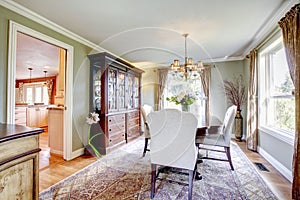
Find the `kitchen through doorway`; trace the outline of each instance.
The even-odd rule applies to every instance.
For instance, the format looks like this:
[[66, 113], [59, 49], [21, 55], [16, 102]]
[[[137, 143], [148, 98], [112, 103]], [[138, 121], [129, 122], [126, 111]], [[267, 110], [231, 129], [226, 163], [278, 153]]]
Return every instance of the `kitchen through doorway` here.
[[48, 36], [14, 22], [10, 20], [10, 33], [8, 69], [7, 123], [25, 125], [31, 127], [38, 127], [43, 128], [48, 134], [48, 144], [50, 148], [49, 152], [54, 155], [60, 155], [64, 160], [69, 160], [75, 157], [72, 153], [72, 118], [71, 114], [72, 106], [72, 96], [73, 68], [73, 47]]

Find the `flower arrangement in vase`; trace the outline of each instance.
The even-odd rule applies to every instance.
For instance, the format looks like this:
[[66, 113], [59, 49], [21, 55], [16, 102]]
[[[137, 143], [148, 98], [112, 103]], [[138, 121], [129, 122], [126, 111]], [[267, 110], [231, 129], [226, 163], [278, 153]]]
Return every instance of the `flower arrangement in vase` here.
[[174, 102], [177, 105], [181, 104], [182, 108], [182, 111], [187, 111], [189, 110], [189, 106], [193, 104], [197, 99], [197, 98], [194, 94], [190, 93], [181, 92], [179, 95], [175, 95], [170, 97], [167, 97], [166, 100], [170, 102]]

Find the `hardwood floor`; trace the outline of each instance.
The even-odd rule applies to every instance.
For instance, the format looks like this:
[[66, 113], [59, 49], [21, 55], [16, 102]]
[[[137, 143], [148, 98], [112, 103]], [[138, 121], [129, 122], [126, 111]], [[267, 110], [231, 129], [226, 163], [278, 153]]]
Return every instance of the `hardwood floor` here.
[[[42, 150], [40, 153], [40, 168], [39, 183], [40, 185], [39, 190], [40, 192], [46, 189], [52, 185], [69, 176], [92, 163], [97, 160], [95, 157], [82, 156], [70, 161], [66, 161], [60, 156], [52, 154], [50, 155], [50, 150], [48, 146], [48, 134], [49, 133], [45, 132], [40, 135], [40, 147]], [[258, 170], [262, 177], [273, 192], [280, 200], [286, 200], [291, 199], [291, 183], [286, 179], [273, 167], [263, 158], [257, 153], [247, 150], [245, 142], [236, 142], [252, 163], [253, 162], [259, 162], [265, 165], [269, 172], [263, 171]]]
[[259, 162], [263, 164], [270, 171], [264, 171], [258, 170], [258, 171], [262, 177], [269, 187], [278, 198], [278, 199], [283, 200], [287, 200], [292, 199], [291, 194], [292, 187], [291, 182], [290, 182], [282, 175], [270, 164], [261, 156], [256, 152], [254, 152], [247, 150], [246, 143], [244, 142], [236, 142], [251, 162]]
[[52, 185], [75, 173], [76, 172], [92, 163], [98, 159], [90, 156], [82, 156], [77, 158], [70, 161], [65, 161], [62, 156], [53, 154], [52, 153], [50, 157], [50, 149], [48, 146], [48, 132], [43, 132], [45, 133], [40, 134], [40, 147], [42, 150], [39, 155], [40, 155], [39, 160], [40, 160], [39, 167], [40, 171], [39, 172], [39, 190], [40, 192], [46, 189]]

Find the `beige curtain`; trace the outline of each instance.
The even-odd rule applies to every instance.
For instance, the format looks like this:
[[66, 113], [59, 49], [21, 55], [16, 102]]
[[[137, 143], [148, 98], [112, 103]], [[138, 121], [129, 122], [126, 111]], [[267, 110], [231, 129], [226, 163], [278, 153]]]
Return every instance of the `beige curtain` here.
[[203, 90], [206, 98], [205, 105], [205, 122], [206, 126], [209, 126], [210, 120], [209, 122], [210, 116], [210, 92], [209, 87], [210, 89], [211, 73], [211, 67], [207, 67], [203, 69], [203, 73], [200, 74], [201, 80], [203, 86]]
[[247, 144], [247, 148], [253, 151], [257, 151], [258, 128], [258, 124], [257, 99], [257, 54], [256, 50], [252, 50], [250, 53], [250, 70], [248, 92], [248, 103], [247, 110], [248, 108], [247, 115], [247, 138], [246, 140]]
[[157, 106], [156, 110], [161, 110], [163, 107], [163, 103], [164, 97], [163, 93], [166, 85], [168, 73], [168, 69], [158, 69], [158, 74], [159, 78], [157, 97]]
[[300, 13], [300, 4], [296, 4], [279, 22], [279, 24], [282, 30], [283, 40], [288, 63], [289, 69], [295, 88], [295, 110], [296, 116], [294, 149], [293, 162], [293, 172], [292, 195], [292, 199], [300, 199], [300, 140], [299, 136], [300, 130], [300, 74]]

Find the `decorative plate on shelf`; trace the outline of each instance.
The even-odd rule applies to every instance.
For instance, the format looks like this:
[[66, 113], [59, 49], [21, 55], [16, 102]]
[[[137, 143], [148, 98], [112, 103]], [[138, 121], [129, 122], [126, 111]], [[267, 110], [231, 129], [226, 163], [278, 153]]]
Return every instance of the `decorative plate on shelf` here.
[[100, 86], [98, 85], [96, 86], [95, 87], [95, 96], [100, 96], [101, 90], [100, 91]]

